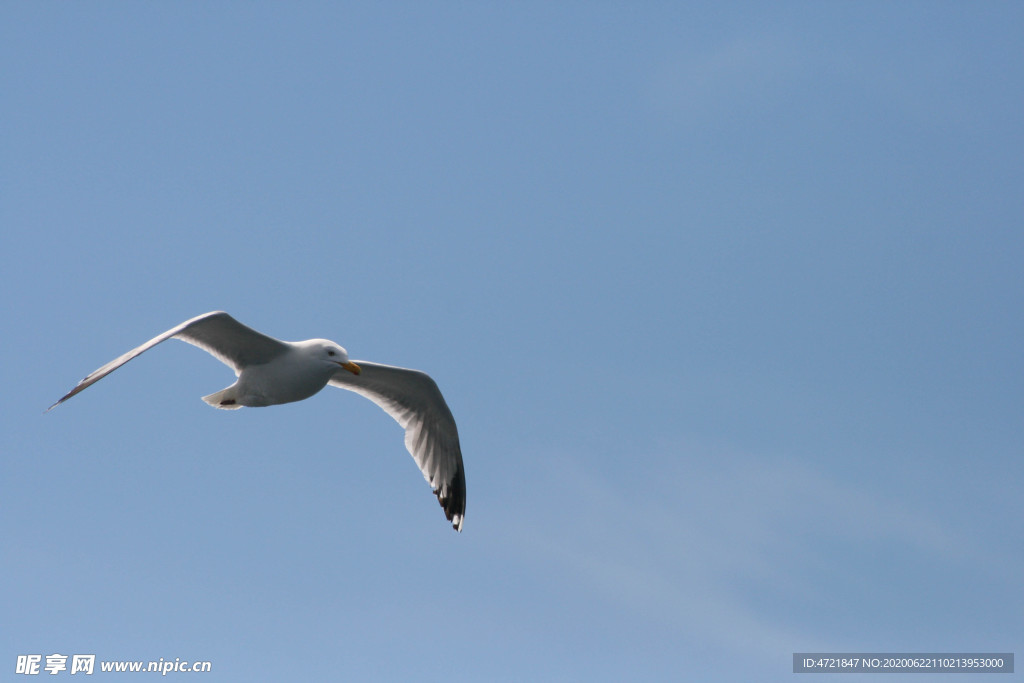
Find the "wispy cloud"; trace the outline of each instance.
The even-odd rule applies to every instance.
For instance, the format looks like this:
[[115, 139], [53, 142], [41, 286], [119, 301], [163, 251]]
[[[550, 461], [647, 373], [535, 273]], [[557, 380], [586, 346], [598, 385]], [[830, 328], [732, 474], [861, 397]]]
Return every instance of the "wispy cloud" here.
[[809, 602], [829, 606], [840, 594], [847, 601], [865, 600], [877, 586], [915, 580], [883, 562], [867, 577], [861, 559], [895, 554], [921, 564], [956, 566], [970, 550], [968, 541], [933, 514], [807, 463], [789, 459], [759, 457], [683, 444], [645, 460], [633, 454], [628, 460], [633, 469], [621, 477], [594, 467], [581, 457], [554, 457], [541, 485], [558, 492], [544, 522], [530, 518], [516, 535], [525, 555], [545, 561], [601, 600], [647, 621], [675, 629], [717, 647], [737, 648], [775, 657], [802, 644], [828, 642], [820, 621], [812, 624], [786, 606]]
[[802, 61], [794, 47], [780, 36], [765, 34], [761, 35], [735, 37], [702, 49], [681, 51], [664, 59], [651, 73], [647, 88], [649, 99], [654, 110], [671, 119], [691, 120], [715, 115], [726, 109], [749, 106], [761, 101], [802, 71]]

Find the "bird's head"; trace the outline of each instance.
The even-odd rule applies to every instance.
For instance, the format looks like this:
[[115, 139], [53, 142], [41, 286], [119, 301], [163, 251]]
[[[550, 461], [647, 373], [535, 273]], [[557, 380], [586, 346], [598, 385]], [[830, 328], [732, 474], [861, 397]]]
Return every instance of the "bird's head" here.
[[350, 361], [346, 349], [333, 342], [326, 340], [312, 340], [317, 357], [327, 362], [338, 366], [358, 376], [361, 371], [358, 365]]

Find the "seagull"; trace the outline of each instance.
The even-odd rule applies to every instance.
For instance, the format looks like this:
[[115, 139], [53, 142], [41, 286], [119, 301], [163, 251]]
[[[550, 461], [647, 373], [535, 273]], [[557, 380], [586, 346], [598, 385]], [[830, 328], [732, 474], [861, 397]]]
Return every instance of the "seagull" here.
[[420, 371], [359, 360], [351, 361], [345, 348], [324, 338], [289, 343], [263, 334], [239, 322], [224, 311], [214, 311], [187, 320], [109, 362], [85, 377], [68, 393], [48, 408], [47, 412], [97, 382], [137, 356], [168, 339], [176, 338], [203, 349], [234, 370], [238, 380], [227, 388], [203, 397], [204, 401], [215, 408], [233, 410], [244, 406], [260, 407], [300, 401], [312, 396], [329, 384], [358, 393], [377, 404], [405, 429], [405, 445], [435, 494], [446, 516], [456, 531], [462, 530], [466, 504], [466, 486], [462, 455], [454, 418], [434, 380]]

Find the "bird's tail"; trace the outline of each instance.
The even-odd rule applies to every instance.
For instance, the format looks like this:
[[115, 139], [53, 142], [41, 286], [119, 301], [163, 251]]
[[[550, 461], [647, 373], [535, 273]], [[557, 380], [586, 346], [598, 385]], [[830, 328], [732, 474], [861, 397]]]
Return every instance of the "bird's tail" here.
[[203, 397], [203, 401], [216, 408], [233, 410], [243, 406], [237, 402], [235, 384], [222, 390]]

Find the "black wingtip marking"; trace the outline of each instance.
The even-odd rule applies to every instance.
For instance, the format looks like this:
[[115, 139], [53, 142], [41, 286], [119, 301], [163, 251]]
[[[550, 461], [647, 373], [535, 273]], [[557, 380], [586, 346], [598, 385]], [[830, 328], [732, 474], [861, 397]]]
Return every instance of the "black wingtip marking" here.
[[460, 462], [459, 468], [452, 479], [447, 485], [434, 489], [435, 493], [448, 521], [452, 522], [453, 528], [457, 531], [461, 531], [461, 526], [465, 516], [466, 498], [466, 484], [464, 468]]
[[235, 405], [237, 400], [233, 399], [225, 399], [220, 402], [221, 407], [222, 406], [231, 405]]

